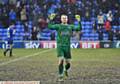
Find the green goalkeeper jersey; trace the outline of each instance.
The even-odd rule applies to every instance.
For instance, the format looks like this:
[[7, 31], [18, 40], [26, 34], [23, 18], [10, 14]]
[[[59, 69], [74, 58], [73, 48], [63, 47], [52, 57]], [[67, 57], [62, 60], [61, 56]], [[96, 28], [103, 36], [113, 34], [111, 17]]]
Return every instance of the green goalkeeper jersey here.
[[70, 38], [72, 34], [72, 30], [74, 30], [79, 31], [80, 29], [80, 25], [76, 26], [78, 27], [76, 29], [74, 25], [64, 24], [53, 24], [49, 23], [48, 26], [48, 28], [53, 29], [55, 29], [57, 32], [57, 46], [70, 46]]

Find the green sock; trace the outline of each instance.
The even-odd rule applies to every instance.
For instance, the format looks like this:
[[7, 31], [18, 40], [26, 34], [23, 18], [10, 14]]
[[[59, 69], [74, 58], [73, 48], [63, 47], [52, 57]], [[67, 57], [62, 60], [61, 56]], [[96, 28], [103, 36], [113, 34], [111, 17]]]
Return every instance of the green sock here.
[[70, 63], [67, 63], [65, 66], [66, 72], [70, 67]]
[[60, 64], [59, 67], [59, 74], [60, 76], [63, 75], [64, 68], [63, 64]]

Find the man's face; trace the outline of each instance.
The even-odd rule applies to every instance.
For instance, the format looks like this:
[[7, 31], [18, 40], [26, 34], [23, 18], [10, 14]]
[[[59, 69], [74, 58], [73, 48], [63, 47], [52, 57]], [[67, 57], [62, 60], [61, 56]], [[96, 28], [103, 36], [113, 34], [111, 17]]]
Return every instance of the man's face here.
[[67, 24], [68, 20], [68, 19], [67, 15], [62, 15], [61, 18], [61, 22], [65, 24]]

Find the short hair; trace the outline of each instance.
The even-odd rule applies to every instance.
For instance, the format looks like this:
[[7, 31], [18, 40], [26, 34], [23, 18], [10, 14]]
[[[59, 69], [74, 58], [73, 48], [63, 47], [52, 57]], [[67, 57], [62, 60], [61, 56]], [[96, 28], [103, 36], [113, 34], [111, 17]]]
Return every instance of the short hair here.
[[64, 14], [62, 14], [61, 17], [67, 17], [68, 19], [68, 16]]

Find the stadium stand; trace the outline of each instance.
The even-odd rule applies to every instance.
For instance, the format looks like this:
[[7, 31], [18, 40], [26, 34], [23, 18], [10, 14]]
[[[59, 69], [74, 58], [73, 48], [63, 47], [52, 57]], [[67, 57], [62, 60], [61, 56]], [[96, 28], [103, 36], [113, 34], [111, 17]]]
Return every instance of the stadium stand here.
[[[112, 27], [112, 31], [115, 33], [116, 29], [120, 31], [120, 4], [120, 0], [83, 0], [14, 0], [14, 2], [11, 0], [8, 3], [8, 0], [0, 0], [0, 17], [2, 17], [5, 15], [2, 15], [3, 11], [7, 14], [9, 14], [10, 10], [10, 9], [14, 9], [17, 15], [16, 26], [16, 34], [14, 39], [18, 41], [23, 40], [26, 40], [26, 39], [24, 39], [25, 33], [24, 27], [27, 27], [28, 29], [27, 34], [28, 32], [29, 39], [27, 39], [28, 40], [31, 40], [31, 34], [33, 26], [35, 26], [39, 27], [37, 21], [38, 23], [38, 19], [43, 18], [48, 19], [49, 14], [54, 13], [59, 14], [58, 16], [63, 13], [67, 13], [72, 19], [74, 14], [80, 14], [81, 18], [82, 30], [81, 29], [82, 35], [82, 36], [80, 40], [85, 41], [98, 41], [99, 39], [99, 35], [97, 31], [94, 32], [93, 29], [93, 21], [97, 21], [97, 16], [101, 10], [104, 16], [106, 16], [109, 10], [111, 10], [113, 15]], [[46, 28], [42, 30], [39, 30], [41, 28], [38, 28], [38, 35], [39, 35], [38, 40], [50, 40], [50, 36], [53, 31]], [[27, 21], [26, 26], [23, 25], [20, 19], [20, 14], [22, 7], [26, 7], [27, 15]], [[7, 30], [2, 23], [2, 18], [0, 18], [0, 40], [2, 41], [6, 40], [6, 32]], [[103, 40], [108, 40], [108, 33], [103, 28]], [[114, 40], [116, 40], [115, 34], [114, 36]], [[56, 20], [56, 23], [59, 23], [59, 21], [57, 22]], [[7, 9], [9, 6], [9, 10]], [[8, 18], [5, 19], [9, 20]], [[5, 11], [6, 9], [6, 13]]]

